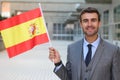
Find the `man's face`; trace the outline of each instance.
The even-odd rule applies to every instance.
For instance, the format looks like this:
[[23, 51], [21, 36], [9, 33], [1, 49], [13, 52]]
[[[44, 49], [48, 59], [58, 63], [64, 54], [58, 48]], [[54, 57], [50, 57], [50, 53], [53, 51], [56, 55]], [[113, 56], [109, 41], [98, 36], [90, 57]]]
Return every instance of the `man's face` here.
[[82, 15], [81, 18], [82, 21], [80, 23], [81, 26], [85, 35], [88, 36], [93, 36], [97, 34], [98, 32], [99, 27], [100, 25], [100, 21], [98, 19], [98, 15], [95, 13], [86, 13]]

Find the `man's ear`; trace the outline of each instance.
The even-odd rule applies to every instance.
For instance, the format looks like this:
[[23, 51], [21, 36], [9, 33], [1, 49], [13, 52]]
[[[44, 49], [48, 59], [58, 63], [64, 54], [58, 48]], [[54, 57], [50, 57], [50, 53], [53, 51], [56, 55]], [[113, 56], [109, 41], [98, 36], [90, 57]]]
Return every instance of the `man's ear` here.
[[101, 21], [99, 21], [99, 28], [101, 25]]

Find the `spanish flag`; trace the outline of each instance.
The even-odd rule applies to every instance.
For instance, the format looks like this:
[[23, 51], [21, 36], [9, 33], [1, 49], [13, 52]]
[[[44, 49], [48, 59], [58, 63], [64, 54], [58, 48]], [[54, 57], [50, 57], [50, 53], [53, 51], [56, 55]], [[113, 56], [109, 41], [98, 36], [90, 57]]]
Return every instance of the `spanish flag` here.
[[49, 42], [49, 38], [47, 32], [44, 20], [42, 13], [42, 10], [40, 8], [36, 8], [36, 9], [29, 11], [13, 17], [2, 21], [0, 23], [0, 31], [2, 35], [3, 40], [7, 51], [8, 53], [9, 58], [11, 58], [26, 51], [31, 49], [35, 46], [39, 44], [43, 44], [44, 43]]

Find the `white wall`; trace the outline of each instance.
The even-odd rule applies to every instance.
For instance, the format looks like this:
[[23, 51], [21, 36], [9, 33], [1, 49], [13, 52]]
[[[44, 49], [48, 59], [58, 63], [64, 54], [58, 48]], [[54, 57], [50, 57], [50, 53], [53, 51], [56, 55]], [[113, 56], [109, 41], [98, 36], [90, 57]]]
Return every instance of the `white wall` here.
[[120, 5], [120, 0], [112, 0], [113, 4], [113, 7], [117, 7], [115, 6]]

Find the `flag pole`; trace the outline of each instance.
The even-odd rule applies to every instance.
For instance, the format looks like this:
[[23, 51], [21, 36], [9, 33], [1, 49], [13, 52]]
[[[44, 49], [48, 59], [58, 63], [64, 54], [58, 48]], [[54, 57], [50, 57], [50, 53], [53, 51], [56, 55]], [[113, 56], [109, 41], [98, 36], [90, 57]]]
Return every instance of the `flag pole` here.
[[42, 10], [41, 5], [39, 2], [39, 6], [41, 13], [43, 20], [43, 22], [45, 26], [47, 35], [48, 35], [48, 38], [50, 47], [52, 47], [52, 44], [50, 38], [47, 27], [45, 21]]
[[[52, 47], [52, 44], [48, 33], [48, 29], [47, 29], [45, 21], [42, 10], [41, 5], [39, 2], [39, 6], [41, 13], [44, 23], [46, 30], [46, 32], [48, 36], [49, 42], [50, 47]], [[54, 58], [52, 61], [54, 62]]]

